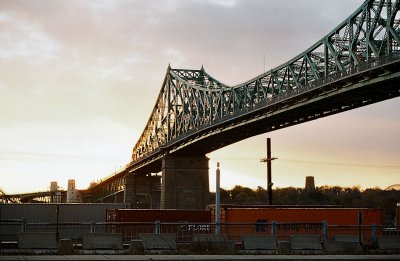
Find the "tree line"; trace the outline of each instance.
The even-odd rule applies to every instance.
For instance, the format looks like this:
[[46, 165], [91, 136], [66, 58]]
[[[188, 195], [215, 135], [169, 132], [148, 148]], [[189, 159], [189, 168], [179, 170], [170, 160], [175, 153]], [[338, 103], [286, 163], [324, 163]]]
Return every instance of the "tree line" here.
[[[383, 210], [385, 223], [394, 223], [396, 203], [400, 203], [400, 190], [383, 190], [379, 188], [370, 188], [362, 190], [357, 185], [350, 188], [337, 186], [321, 186], [314, 189], [309, 189], [290, 187], [273, 189], [273, 205], [330, 205], [348, 208], [377, 208]], [[259, 186], [255, 189], [237, 185], [231, 189], [220, 189], [221, 204], [267, 204], [267, 194], [265, 189]], [[215, 193], [212, 193], [210, 204], [215, 202]]]

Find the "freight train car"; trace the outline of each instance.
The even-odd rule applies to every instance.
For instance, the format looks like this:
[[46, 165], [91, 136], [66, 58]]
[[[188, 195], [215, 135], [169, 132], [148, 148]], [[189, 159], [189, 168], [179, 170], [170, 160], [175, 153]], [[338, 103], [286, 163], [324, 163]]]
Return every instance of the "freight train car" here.
[[115, 233], [121, 233], [126, 241], [133, 238], [137, 238], [140, 233], [176, 233], [180, 240], [185, 241], [191, 241], [191, 236], [195, 233], [212, 233], [210, 224], [211, 218], [211, 212], [208, 210], [187, 210], [165, 209], [161, 210], [153, 209], [107, 209], [106, 216], [108, 231]]
[[[370, 225], [382, 225], [383, 221], [383, 213], [381, 209], [356, 208], [320, 207], [292, 207], [258, 206], [257, 207], [247, 206], [221, 205], [221, 222], [224, 226], [224, 232], [231, 235], [240, 234], [268, 234], [275, 233], [283, 237], [287, 235], [303, 233], [317, 234], [322, 235], [324, 227], [324, 221], [330, 229], [330, 235], [352, 235], [358, 233], [359, 225], [364, 226], [363, 228], [370, 230]], [[214, 219], [215, 213], [215, 209], [214, 205], [209, 205], [208, 208], [211, 212], [212, 219]], [[365, 236], [369, 235], [370, 231], [365, 231]]]
[[[264, 222], [281, 222], [294, 223], [298, 222], [303, 223], [321, 223], [325, 221], [329, 224], [334, 225], [358, 225], [359, 221], [359, 213], [361, 213], [362, 224], [365, 225], [373, 225], [371, 224], [381, 225], [383, 221], [383, 214], [381, 209], [355, 208], [286, 208], [251, 208], [231, 207], [223, 208], [222, 206], [221, 211], [221, 223], [228, 223], [251, 222], [255, 223], [261, 220]], [[214, 216], [214, 207], [210, 207], [211, 212], [211, 216]]]

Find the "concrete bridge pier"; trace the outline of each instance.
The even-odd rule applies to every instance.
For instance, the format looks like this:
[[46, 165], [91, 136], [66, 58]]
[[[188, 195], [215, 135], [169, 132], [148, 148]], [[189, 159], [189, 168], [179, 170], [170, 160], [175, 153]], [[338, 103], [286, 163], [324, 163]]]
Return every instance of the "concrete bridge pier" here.
[[161, 196], [160, 209], [205, 209], [209, 199], [209, 159], [205, 156], [192, 157], [176, 156], [165, 156], [162, 161], [162, 179]]
[[140, 173], [128, 173], [125, 178], [124, 204], [131, 208], [143, 208], [160, 209], [160, 192], [161, 176], [143, 175], [138, 174]]

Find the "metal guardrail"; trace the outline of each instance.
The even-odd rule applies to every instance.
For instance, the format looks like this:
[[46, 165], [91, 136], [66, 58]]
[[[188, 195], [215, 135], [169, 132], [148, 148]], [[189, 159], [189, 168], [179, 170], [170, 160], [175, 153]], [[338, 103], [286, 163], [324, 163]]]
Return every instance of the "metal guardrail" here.
[[[79, 223], [75, 222], [61, 223], [28, 223], [24, 220], [0, 220], [0, 242], [8, 241], [18, 241], [18, 234], [22, 232], [52, 232], [57, 233], [58, 238], [67, 238], [72, 239], [75, 244], [82, 244], [84, 235], [88, 233], [114, 233], [121, 234], [124, 243], [128, 243], [133, 239], [139, 239], [140, 233], [172, 233], [176, 234], [176, 239], [178, 243], [187, 243], [192, 241], [193, 235], [200, 234], [215, 234], [216, 228], [216, 223], [210, 223], [162, 222], [87, 222]], [[221, 223], [220, 228], [220, 233], [228, 235], [228, 239], [241, 242], [244, 235], [272, 235], [276, 236], [277, 240], [289, 240], [290, 235], [319, 235], [322, 241], [335, 238], [335, 236], [351, 236], [360, 238], [361, 242], [366, 245], [374, 244], [380, 236], [400, 236], [400, 226], [364, 225], [330, 225], [325, 222], [319, 223], [293, 223], [271, 222], [258, 222], [256, 223]]]

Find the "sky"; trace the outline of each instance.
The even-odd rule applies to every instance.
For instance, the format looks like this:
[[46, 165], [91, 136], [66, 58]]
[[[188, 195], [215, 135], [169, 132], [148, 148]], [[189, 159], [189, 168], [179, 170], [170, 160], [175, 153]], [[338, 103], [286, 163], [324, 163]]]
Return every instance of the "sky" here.
[[[289, 60], [312, 45], [344, 20], [362, 4], [363, 0], [315, 0], [287, 1], [277, 0], [108, 0], [86, 1], [68, 0], [0, 0], [0, 189], [10, 194], [49, 190], [50, 181], [57, 181], [60, 187], [67, 188], [67, 179], [76, 179], [76, 188], [85, 189], [92, 182], [109, 176], [130, 161], [131, 152], [149, 117], [161, 87], [168, 65], [174, 68], [198, 69], [203, 65], [206, 71], [221, 82], [232, 86], [246, 81]], [[266, 138], [271, 137], [273, 156], [278, 157], [272, 164], [273, 187], [303, 187], [307, 176], [314, 176], [316, 186], [384, 187], [400, 183], [400, 99], [398, 98], [351, 111], [250, 138], [209, 154], [210, 162], [210, 190], [214, 190], [216, 162], [221, 164], [221, 187], [228, 188], [238, 185], [254, 188], [266, 185], [266, 164], [259, 161], [266, 156]]]

